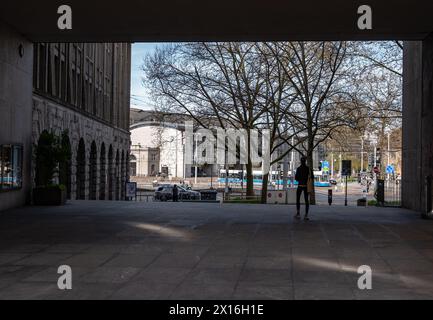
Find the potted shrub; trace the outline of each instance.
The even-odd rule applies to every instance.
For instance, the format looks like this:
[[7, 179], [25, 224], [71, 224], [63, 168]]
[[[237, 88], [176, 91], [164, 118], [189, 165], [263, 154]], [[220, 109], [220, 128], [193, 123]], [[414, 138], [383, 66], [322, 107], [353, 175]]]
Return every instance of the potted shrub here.
[[66, 203], [67, 191], [65, 186], [57, 183], [55, 180], [56, 176], [59, 172], [59, 165], [71, 159], [70, 150], [63, 145], [62, 140], [62, 136], [57, 135], [52, 132], [44, 131], [41, 135], [35, 148], [35, 160], [36, 166], [35, 187], [33, 190], [33, 203], [36, 205], [62, 205]]
[[361, 198], [357, 200], [357, 206], [367, 206], [367, 200], [365, 198]]
[[65, 205], [67, 197], [65, 185], [58, 185], [37, 186], [33, 190], [33, 201], [35, 205]]

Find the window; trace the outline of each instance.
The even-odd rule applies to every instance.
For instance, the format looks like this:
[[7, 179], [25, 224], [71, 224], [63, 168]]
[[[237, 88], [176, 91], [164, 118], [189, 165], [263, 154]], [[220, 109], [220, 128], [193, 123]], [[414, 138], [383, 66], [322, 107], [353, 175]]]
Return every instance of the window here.
[[23, 150], [22, 146], [18, 145], [0, 145], [0, 191], [10, 190], [14, 189], [18, 189], [22, 187], [22, 166]]

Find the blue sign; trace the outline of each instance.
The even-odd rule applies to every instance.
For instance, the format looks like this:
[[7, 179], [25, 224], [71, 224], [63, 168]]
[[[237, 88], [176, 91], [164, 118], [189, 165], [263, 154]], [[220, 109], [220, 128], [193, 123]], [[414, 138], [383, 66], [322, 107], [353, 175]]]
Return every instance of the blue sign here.
[[395, 173], [395, 169], [393, 165], [388, 165], [386, 168], [386, 173], [389, 174], [393, 174]]
[[329, 172], [330, 168], [329, 170], [329, 162], [325, 160], [325, 161], [322, 162], [322, 171], [325, 172]]

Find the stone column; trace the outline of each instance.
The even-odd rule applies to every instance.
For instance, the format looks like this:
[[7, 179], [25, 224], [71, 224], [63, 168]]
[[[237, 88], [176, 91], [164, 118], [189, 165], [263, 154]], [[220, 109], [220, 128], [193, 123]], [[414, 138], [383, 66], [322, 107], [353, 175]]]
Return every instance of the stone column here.
[[426, 203], [425, 177], [433, 174], [433, 38], [431, 37], [421, 42], [405, 42], [404, 47], [404, 69], [403, 92], [403, 138], [402, 181], [402, 205], [406, 208], [418, 211], [424, 211]]

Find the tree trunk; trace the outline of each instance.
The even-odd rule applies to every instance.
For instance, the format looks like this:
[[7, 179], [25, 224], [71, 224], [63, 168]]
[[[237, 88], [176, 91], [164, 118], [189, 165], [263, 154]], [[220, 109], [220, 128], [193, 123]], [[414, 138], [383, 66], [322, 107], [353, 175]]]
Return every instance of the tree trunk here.
[[269, 177], [269, 173], [263, 175], [261, 195], [261, 202], [262, 204], [266, 204], [267, 198], [268, 185]]
[[253, 175], [253, 170], [251, 161], [247, 161], [249, 162], [245, 165], [246, 169], [246, 195], [249, 196], [254, 196], [254, 192]]
[[251, 150], [250, 146], [251, 144], [250, 139], [251, 141], [250, 129], [247, 129], [247, 148], [248, 152], [247, 157], [247, 164], [245, 165], [246, 169], [246, 176], [247, 174], [246, 181], [247, 185], [246, 186], [246, 196], [248, 197], [255, 196], [254, 192], [253, 173], [253, 167], [251, 159]]

